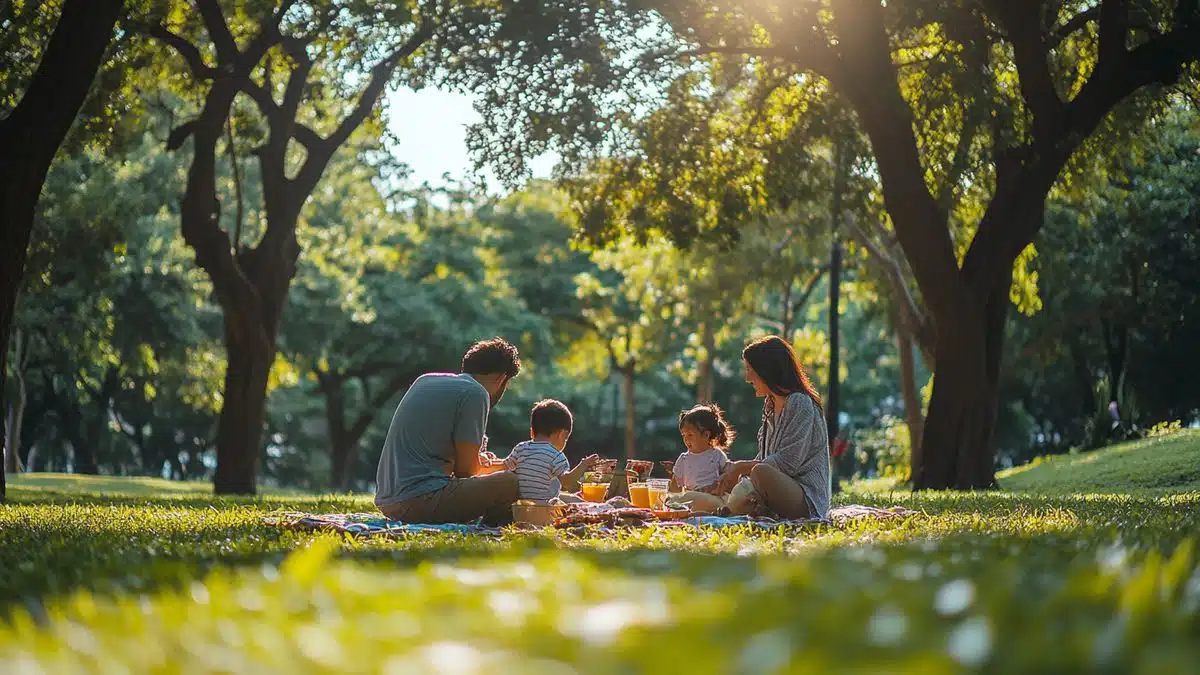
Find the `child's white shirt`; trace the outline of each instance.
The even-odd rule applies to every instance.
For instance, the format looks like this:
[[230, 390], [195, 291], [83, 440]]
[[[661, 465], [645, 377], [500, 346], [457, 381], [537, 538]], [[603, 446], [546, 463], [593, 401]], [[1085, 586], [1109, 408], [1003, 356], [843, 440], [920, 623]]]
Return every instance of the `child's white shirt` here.
[[711, 448], [701, 453], [683, 452], [676, 461], [673, 468], [673, 475], [676, 482], [680, 487], [686, 490], [692, 490], [707, 487], [717, 482], [720, 475], [729, 463], [729, 459], [723, 450], [716, 448]]
[[504, 461], [505, 467], [517, 475], [519, 498], [543, 502], [559, 496], [561, 488], [559, 477], [569, 471], [569, 462], [565, 456], [548, 442], [532, 440], [518, 444]]

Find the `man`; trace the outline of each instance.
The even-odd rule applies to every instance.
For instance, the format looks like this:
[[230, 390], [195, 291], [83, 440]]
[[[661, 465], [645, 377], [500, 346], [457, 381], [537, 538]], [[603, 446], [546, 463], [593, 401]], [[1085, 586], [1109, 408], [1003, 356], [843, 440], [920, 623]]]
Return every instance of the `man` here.
[[511, 522], [511, 507], [518, 495], [518, 477], [482, 456], [486, 446], [485, 429], [490, 408], [500, 401], [510, 380], [519, 374], [521, 366], [517, 348], [502, 338], [477, 342], [464, 353], [460, 374], [432, 373], [420, 376], [407, 391], [394, 413], [377, 469], [375, 505], [390, 519], [421, 523], [464, 523], [483, 517], [486, 523], [495, 525]]

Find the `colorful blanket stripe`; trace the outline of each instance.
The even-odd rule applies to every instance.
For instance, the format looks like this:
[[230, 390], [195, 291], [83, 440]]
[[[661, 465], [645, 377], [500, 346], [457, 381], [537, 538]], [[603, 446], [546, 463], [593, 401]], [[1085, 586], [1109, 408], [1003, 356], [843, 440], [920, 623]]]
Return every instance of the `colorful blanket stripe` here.
[[[520, 531], [520, 526], [505, 528], [488, 527], [478, 523], [464, 524], [419, 524], [388, 520], [380, 514], [352, 513], [319, 514], [299, 512], [281, 511], [266, 515], [267, 523], [287, 529], [330, 531], [369, 537], [379, 536], [394, 537], [433, 532], [500, 537], [507, 531]], [[654, 520], [627, 524], [633, 526], [715, 528], [738, 527], [753, 527], [768, 530], [825, 525], [840, 527], [848, 522], [866, 518], [873, 519], [908, 518], [918, 513], [902, 507], [880, 508], [857, 505], [848, 505], [831, 509], [828, 520], [813, 519], [805, 520], [778, 520], [740, 516], [695, 515], [677, 520]], [[578, 524], [564, 523], [564, 528]], [[603, 523], [608, 526], [626, 523]]]

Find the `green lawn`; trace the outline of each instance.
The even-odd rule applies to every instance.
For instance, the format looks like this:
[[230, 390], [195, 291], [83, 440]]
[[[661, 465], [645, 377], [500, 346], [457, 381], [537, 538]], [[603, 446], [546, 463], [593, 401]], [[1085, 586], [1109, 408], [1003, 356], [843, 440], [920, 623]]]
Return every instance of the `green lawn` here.
[[369, 498], [269, 495], [254, 500], [214, 499], [206, 487], [117, 479], [25, 476], [14, 481], [13, 502], [0, 512], [0, 645], [0, 673], [310, 673], [531, 673], [1020, 672], [1193, 673], [1200, 669], [1200, 492], [1193, 481], [1200, 436], [1191, 434], [1110, 449], [1096, 454], [1061, 458], [1003, 476], [1005, 491], [971, 495], [886, 493], [838, 495], [839, 502], [906, 505], [923, 513], [912, 520], [789, 532], [628, 530], [617, 535], [513, 534], [499, 541], [425, 534], [399, 541], [355, 540], [283, 531], [262, 524], [262, 516], [274, 509], [340, 511], [369, 509]]
[[1118, 493], [1136, 490], [1147, 492], [1200, 491], [1200, 430], [1187, 430], [1167, 436], [1136, 441], [1084, 453], [1054, 456], [1002, 472], [997, 476], [1002, 488], [1011, 491], [1038, 493], [1104, 492]]
[[[164, 497], [213, 495], [212, 482], [192, 481], [176, 481], [144, 477], [123, 477], [54, 473], [46, 473], [19, 474], [8, 476], [9, 487], [18, 496], [38, 496], [51, 497], [57, 495], [66, 497], [86, 495]], [[260, 490], [268, 495], [301, 495], [300, 491], [267, 487]]]

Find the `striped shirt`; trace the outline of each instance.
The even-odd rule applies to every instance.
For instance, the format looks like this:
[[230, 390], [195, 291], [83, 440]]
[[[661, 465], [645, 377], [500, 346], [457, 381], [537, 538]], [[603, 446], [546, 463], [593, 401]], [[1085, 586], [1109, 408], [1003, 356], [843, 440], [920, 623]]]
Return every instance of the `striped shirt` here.
[[758, 434], [758, 452], [756, 459], [777, 469], [797, 482], [804, 491], [809, 512], [813, 517], [826, 518], [831, 498], [831, 479], [829, 445], [826, 425], [819, 407], [805, 392], [789, 394], [782, 410], [775, 410], [773, 397], [767, 395], [764, 405], [763, 422]]
[[505, 467], [517, 475], [519, 498], [545, 502], [559, 495], [561, 489], [560, 476], [569, 471], [569, 463], [565, 455], [548, 442], [532, 440], [518, 444], [504, 460]]
[[717, 448], [711, 448], [703, 452], [697, 453], [686, 451], [679, 456], [674, 465], [672, 474], [678, 485], [686, 490], [695, 490], [708, 487], [716, 483], [729, 462], [728, 458], [725, 452]]

